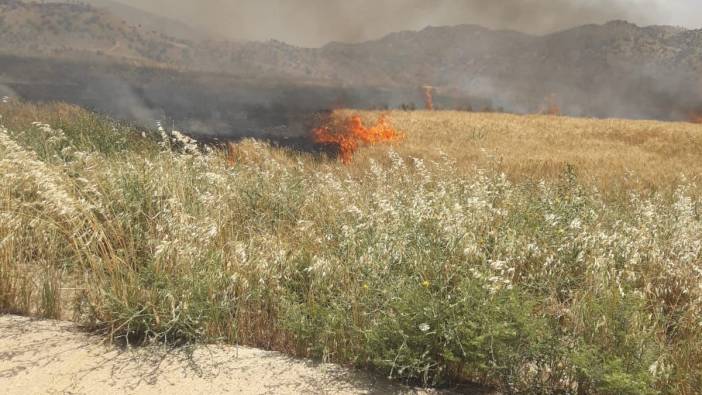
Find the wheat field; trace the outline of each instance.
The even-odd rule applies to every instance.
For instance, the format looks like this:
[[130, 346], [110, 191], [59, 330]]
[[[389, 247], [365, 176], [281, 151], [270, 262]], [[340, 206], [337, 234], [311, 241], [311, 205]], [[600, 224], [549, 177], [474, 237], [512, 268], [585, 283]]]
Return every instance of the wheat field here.
[[[538, 115], [517, 115], [492, 113], [444, 112], [410, 112], [396, 111], [388, 113], [394, 125], [407, 133], [407, 140], [395, 148], [400, 154], [437, 161], [446, 155], [456, 162], [459, 170], [472, 172], [477, 168], [490, 168], [503, 172], [515, 181], [549, 179], [559, 179], [569, 166], [574, 168], [582, 182], [603, 189], [659, 190], [684, 181], [698, 182], [702, 173], [702, 128], [701, 124], [611, 119], [605, 120]], [[369, 155], [381, 158], [386, 148], [382, 147], [376, 152], [369, 151]], [[378, 113], [363, 113], [365, 119], [375, 119]]]
[[[506, 393], [693, 394], [702, 392], [702, 200], [698, 189], [702, 126], [693, 124], [445, 112], [390, 112], [387, 117], [407, 136], [404, 141], [361, 149], [348, 167], [328, 156], [278, 148], [248, 139], [231, 150], [203, 149], [177, 131], [143, 130], [63, 104], [39, 105], [14, 102], [0, 104], [0, 290], [0, 311], [38, 316], [70, 318], [117, 341], [182, 343], [220, 341], [277, 350], [376, 371], [397, 380], [430, 386], [466, 381], [482, 384]], [[381, 114], [364, 112], [365, 120]]]

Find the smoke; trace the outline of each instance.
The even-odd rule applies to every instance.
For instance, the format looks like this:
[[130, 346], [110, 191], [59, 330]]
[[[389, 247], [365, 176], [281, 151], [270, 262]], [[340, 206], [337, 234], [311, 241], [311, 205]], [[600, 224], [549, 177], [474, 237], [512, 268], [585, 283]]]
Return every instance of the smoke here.
[[[663, 0], [353, 0], [239, 0], [231, 1], [203, 0], [195, 2], [187, 0], [120, 0], [133, 6], [181, 20], [229, 39], [246, 40], [259, 40], [276, 39], [293, 44], [307, 46], [321, 46], [331, 41], [354, 42], [378, 38], [394, 31], [407, 30], [418, 30], [430, 25], [478, 24], [486, 27], [516, 30], [529, 33], [541, 34], [589, 23], [600, 23], [615, 19], [624, 19], [640, 24], [692, 23], [690, 15], [698, 15], [696, 0], [679, 0], [673, 8]], [[702, 15], [698, 21], [702, 25]]]
[[144, 127], [153, 127], [156, 121], [163, 120], [165, 116], [164, 112], [150, 107], [146, 103], [143, 98], [136, 94], [135, 88], [125, 81], [109, 75], [104, 75], [97, 78], [86, 85], [85, 90], [82, 94], [87, 102], [91, 104], [96, 111], [107, 113], [116, 118], [123, 119], [127, 119], [135, 122]]
[[11, 88], [7, 86], [0, 83], [0, 98], [7, 97], [11, 98], [17, 96], [14, 90]]
[[[470, 19], [472, 23], [476, 23], [488, 27], [510, 29], [528, 33], [542, 34], [590, 23], [601, 23], [612, 20], [621, 19], [643, 24], [655, 23], [655, 16], [660, 15], [659, 7], [655, 1], [617, 0], [501, 0], [496, 1], [484, 0], [452, 0], [444, 2], [443, 6], [438, 9], [436, 18], [443, 21], [450, 20], [458, 24], [460, 20]], [[648, 3], [646, 7], [642, 7], [642, 3]]]
[[[698, 75], [680, 74], [685, 68], [647, 68], [638, 58], [620, 65], [609, 56], [620, 51], [597, 52], [613, 40], [608, 36], [591, 35], [568, 32], [560, 35], [537, 37], [465, 27], [454, 29], [430, 29], [420, 40], [397, 34], [399, 45], [393, 48], [371, 44], [364, 46], [329, 46], [319, 50], [285, 49], [285, 53], [273, 52], [275, 58], [287, 56], [290, 61], [279, 64], [281, 78], [241, 78], [222, 73], [178, 72], [174, 70], [130, 67], [120, 63], [100, 63], [41, 60], [0, 55], [0, 65], [8, 81], [35, 81], [0, 86], [0, 95], [17, 95], [31, 100], [66, 101], [150, 127], [159, 119], [179, 129], [209, 137], [268, 137], [291, 142], [303, 140], [310, 130], [309, 119], [312, 113], [337, 107], [366, 108], [399, 107], [408, 104], [421, 106], [422, 94], [417, 88], [424, 82], [438, 87], [433, 98], [438, 108], [499, 109], [524, 113], [537, 111], [545, 98], [555, 94], [567, 115], [672, 119], [686, 118], [685, 112], [702, 101], [699, 91], [688, 82], [699, 80]], [[147, 8], [214, 29], [230, 37], [258, 39], [272, 37], [298, 44], [320, 45], [329, 41], [361, 41], [404, 29], [418, 29], [428, 25], [446, 25], [467, 23], [539, 33], [613, 19], [626, 19], [641, 23], [661, 23], [652, 16], [661, 11], [658, 0], [331, 0], [239, 0], [235, 1], [121, 0], [141, 8]], [[621, 23], [606, 27], [610, 34], [628, 37], [630, 26]], [[272, 58], [264, 56], [253, 60], [254, 69]], [[327, 78], [322, 85], [308, 83], [306, 78]], [[232, 71], [249, 70], [245, 61], [242, 67], [233, 62]], [[309, 68], [308, 76], [292, 72]]]

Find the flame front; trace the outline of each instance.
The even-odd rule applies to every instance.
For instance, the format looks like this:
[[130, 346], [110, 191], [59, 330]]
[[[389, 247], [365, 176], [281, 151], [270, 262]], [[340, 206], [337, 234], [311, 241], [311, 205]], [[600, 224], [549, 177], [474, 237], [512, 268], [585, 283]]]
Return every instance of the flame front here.
[[434, 87], [432, 86], [426, 85], [422, 87], [422, 88], [424, 96], [425, 108], [425, 109], [429, 111], [433, 111], [434, 109], [434, 99], [433, 101]]
[[335, 147], [343, 164], [351, 164], [353, 156], [359, 148], [361, 144], [373, 145], [378, 143], [399, 141], [404, 139], [405, 135], [397, 130], [393, 127], [385, 114], [381, 115], [375, 124], [371, 128], [366, 128], [363, 123], [360, 115], [355, 114], [345, 119], [339, 124], [335, 124], [331, 119], [323, 125], [313, 130], [313, 137], [316, 144], [328, 145]]
[[558, 105], [558, 100], [556, 94], [551, 94], [546, 98], [542, 107], [541, 113], [545, 115], [556, 116], [561, 115], [561, 108], [559, 104]]

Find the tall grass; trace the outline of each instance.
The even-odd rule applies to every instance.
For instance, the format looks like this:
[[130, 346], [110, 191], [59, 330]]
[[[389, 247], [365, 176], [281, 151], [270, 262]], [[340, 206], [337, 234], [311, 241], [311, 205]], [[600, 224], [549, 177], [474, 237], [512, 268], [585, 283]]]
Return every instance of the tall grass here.
[[223, 341], [267, 348], [372, 369], [399, 380], [428, 385], [465, 380], [493, 386], [506, 393], [696, 394], [702, 391], [702, 202], [692, 182], [682, 182], [670, 193], [630, 190], [612, 197], [579, 180], [576, 168], [565, 168], [558, 178], [514, 181], [493, 167], [460, 173], [450, 157], [422, 160], [393, 150], [360, 160], [348, 168], [322, 157], [276, 149], [251, 140], [238, 145], [236, 162], [221, 152], [201, 153], [186, 139], [166, 133], [164, 142], [76, 109], [67, 109], [56, 124], [30, 124], [29, 107], [47, 119], [56, 118], [57, 110], [12, 103], [0, 108], [10, 129], [0, 131], [0, 310], [58, 317], [72, 312], [74, 320], [126, 341]]

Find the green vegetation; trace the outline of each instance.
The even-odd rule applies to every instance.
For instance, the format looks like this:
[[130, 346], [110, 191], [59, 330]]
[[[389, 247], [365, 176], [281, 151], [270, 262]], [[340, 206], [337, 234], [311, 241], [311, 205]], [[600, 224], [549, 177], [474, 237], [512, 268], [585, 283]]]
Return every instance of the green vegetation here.
[[641, 191], [603, 196], [591, 183], [581, 183], [571, 167], [554, 179], [511, 181], [488, 163], [482, 171], [458, 172], [450, 157], [434, 161], [407, 156], [401, 145], [387, 153], [375, 148], [347, 168], [328, 158], [273, 148], [248, 140], [228, 151], [203, 152], [178, 133], [148, 134], [66, 105], [36, 106], [12, 102], [0, 105], [4, 126], [0, 138], [0, 310], [49, 317], [69, 316], [95, 330], [129, 342], [223, 341], [267, 348], [376, 370], [395, 379], [432, 386], [464, 380], [491, 385], [506, 393], [693, 394], [702, 391], [702, 200], [691, 183], [681, 183], [672, 193]]

